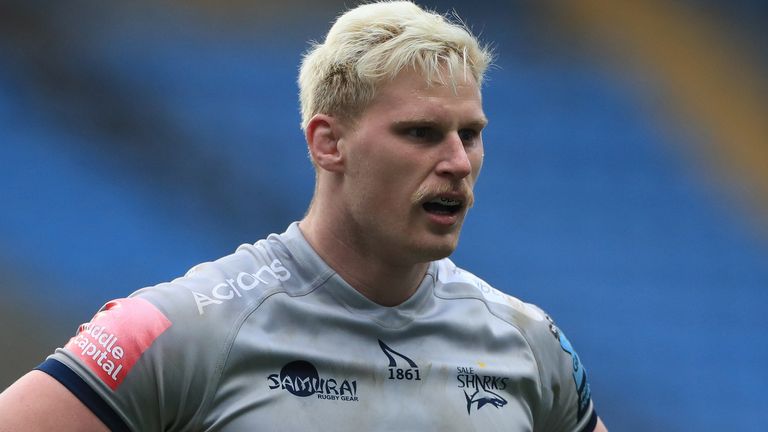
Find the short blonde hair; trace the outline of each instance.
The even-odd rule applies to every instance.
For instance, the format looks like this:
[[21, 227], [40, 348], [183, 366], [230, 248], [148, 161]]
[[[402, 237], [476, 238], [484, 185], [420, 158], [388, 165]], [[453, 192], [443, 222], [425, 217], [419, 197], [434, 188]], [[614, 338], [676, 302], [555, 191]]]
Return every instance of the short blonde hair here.
[[[463, 78], [469, 72], [480, 86], [485, 72], [492, 59], [491, 49], [482, 45], [463, 23], [423, 9], [409, 1], [383, 1], [359, 6], [341, 15], [330, 29], [323, 43], [314, 43], [303, 59], [299, 76], [302, 129], [306, 129], [311, 118], [320, 112], [353, 120], [375, 97], [377, 85], [386, 79], [392, 79], [407, 66], [422, 72], [428, 82], [456, 83], [456, 71], [463, 71]], [[449, 77], [443, 76], [445, 69]]]

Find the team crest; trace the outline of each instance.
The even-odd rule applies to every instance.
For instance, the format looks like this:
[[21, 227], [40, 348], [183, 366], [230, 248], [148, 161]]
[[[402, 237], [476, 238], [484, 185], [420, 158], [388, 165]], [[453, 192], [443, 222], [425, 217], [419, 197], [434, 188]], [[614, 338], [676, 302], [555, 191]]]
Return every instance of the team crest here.
[[509, 378], [490, 375], [483, 375], [476, 373], [473, 367], [457, 367], [457, 373], [458, 387], [463, 390], [466, 403], [467, 413], [470, 415], [475, 412], [488, 406], [492, 406], [499, 409], [508, 404], [507, 400], [500, 394], [506, 387]]

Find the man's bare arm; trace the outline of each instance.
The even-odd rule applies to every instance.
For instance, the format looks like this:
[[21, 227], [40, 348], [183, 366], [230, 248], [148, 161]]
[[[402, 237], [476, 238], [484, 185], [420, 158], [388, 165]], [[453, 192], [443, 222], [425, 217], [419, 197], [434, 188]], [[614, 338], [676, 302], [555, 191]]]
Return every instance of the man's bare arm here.
[[607, 428], [605, 426], [600, 418], [598, 417], [597, 423], [593, 432], [608, 432]]
[[59, 382], [44, 372], [35, 370], [26, 374], [0, 394], [0, 432], [25, 431], [62, 431], [107, 432], [107, 428], [81, 401]]

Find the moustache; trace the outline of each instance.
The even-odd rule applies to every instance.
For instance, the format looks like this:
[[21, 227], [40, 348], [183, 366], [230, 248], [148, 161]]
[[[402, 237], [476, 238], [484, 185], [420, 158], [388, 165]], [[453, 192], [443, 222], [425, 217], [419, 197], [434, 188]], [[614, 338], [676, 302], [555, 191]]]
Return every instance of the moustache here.
[[416, 205], [423, 203], [427, 198], [447, 194], [459, 194], [463, 196], [464, 200], [464, 206], [467, 208], [471, 208], [474, 204], [474, 194], [472, 189], [466, 181], [462, 181], [456, 183], [425, 186], [420, 187], [413, 195], [411, 199], [413, 204]]

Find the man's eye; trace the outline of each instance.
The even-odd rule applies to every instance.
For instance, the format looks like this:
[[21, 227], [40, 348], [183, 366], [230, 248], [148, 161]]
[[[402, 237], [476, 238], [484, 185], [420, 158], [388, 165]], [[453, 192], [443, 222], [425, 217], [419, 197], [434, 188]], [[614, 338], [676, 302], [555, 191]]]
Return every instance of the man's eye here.
[[430, 127], [414, 127], [407, 129], [406, 134], [410, 137], [422, 141], [436, 141], [440, 139], [440, 133], [434, 129]]
[[463, 129], [459, 130], [459, 135], [460, 139], [464, 142], [471, 142], [475, 140], [479, 135], [479, 132], [473, 129]]

